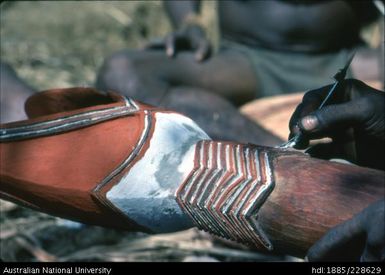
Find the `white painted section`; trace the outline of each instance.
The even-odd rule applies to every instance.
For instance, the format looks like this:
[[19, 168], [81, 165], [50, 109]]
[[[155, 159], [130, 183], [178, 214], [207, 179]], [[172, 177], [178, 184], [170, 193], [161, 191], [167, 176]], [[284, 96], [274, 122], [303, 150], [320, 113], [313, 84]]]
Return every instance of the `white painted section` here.
[[168, 232], [185, 229], [193, 226], [189, 217], [185, 215], [178, 205], [175, 199], [175, 191], [186, 178], [192, 169], [194, 164], [195, 145], [198, 141], [210, 139], [204, 131], [190, 119], [182, 115], [171, 113], [161, 113], [159, 112], [155, 114], [156, 121], [154, 132], [147, 150], [144, 155], [121, 180], [118, 184], [113, 187], [107, 194], [107, 199], [130, 218], [139, 224], [148, 228], [156, 232]]

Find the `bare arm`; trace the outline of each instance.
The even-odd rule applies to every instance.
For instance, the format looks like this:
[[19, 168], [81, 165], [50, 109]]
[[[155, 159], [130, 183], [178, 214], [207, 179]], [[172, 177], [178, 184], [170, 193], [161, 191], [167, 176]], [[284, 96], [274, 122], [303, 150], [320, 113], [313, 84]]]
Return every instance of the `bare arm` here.
[[189, 1], [163, 1], [165, 9], [175, 29], [179, 27], [183, 24], [186, 19], [188, 15], [192, 15], [199, 14], [201, 5], [201, 1], [199, 0], [191, 0]]

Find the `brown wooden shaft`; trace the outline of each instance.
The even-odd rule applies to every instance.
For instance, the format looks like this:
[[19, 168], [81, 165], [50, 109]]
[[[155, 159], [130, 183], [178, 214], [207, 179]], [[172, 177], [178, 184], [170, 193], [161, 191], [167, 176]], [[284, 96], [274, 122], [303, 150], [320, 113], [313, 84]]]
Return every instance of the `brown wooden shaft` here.
[[367, 168], [321, 160], [300, 155], [280, 154], [274, 159], [273, 167], [275, 179], [275, 188], [259, 211], [259, 222], [272, 241], [275, 251], [301, 256], [305, 255], [307, 250], [331, 228], [344, 221], [349, 219], [372, 203], [384, 198], [384, 172]]

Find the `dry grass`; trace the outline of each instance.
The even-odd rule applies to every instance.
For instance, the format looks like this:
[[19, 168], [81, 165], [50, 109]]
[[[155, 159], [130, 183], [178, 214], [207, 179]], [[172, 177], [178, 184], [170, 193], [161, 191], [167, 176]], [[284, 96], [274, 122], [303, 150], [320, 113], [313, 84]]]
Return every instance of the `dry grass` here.
[[17, 2], [1, 6], [1, 57], [13, 65], [20, 75], [39, 90], [58, 87], [93, 85], [96, 71], [106, 56], [119, 49], [126, 48], [136, 48], [142, 46], [150, 37], [159, 36], [170, 30], [170, 25], [164, 14], [160, 1], [100, 2], [85, 1], [81, 2], [72, 1], [28, 2]]
[[[147, 1], [48, 1], [2, 2], [1, 7], [1, 58], [7, 61], [14, 66], [20, 75], [39, 90], [55, 87], [82, 86], [93, 85], [95, 78], [95, 74], [106, 56], [120, 49], [127, 48], [136, 49], [146, 44], [150, 38], [162, 37], [171, 30], [170, 24], [164, 12], [161, 1]], [[204, 9], [205, 22], [211, 26], [210, 32], [213, 37], [217, 37], [215, 31], [214, 2], [208, 1]]]

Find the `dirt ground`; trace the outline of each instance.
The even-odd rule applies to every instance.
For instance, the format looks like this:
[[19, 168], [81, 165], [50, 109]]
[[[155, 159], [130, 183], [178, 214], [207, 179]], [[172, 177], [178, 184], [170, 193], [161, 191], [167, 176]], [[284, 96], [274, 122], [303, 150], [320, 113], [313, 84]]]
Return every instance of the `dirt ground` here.
[[[57, 87], [92, 86], [95, 80], [95, 74], [106, 56], [120, 49], [127, 48], [133, 49], [142, 47], [152, 38], [163, 37], [171, 28], [164, 12], [160, 1], [99, 2], [84, 1], [20, 2], [1, 2], [1, 43], [1, 59], [11, 64], [22, 78], [38, 90], [43, 90]], [[269, 256], [237, 247], [217, 240], [194, 229], [173, 234], [151, 236], [141, 233], [133, 233], [74, 223], [31, 210], [0, 200], [0, 256], [2, 261], [246, 261], [297, 260], [286, 256]], [[210, 27], [211, 37], [218, 37], [215, 21], [215, 2], [208, 1], [203, 5], [206, 24], [214, 27]]]
[[[135, 49], [143, 47], [151, 39], [162, 37], [172, 29], [160, 1], [145, 1], [16, 1], [2, 2], [0, 8], [0, 35], [1, 59], [12, 65], [20, 76], [39, 91], [57, 87], [90, 86], [94, 84], [96, 73], [106, 56], [120, 49], [127, 48]], [[271, 256], [241, 248], [231, 243], [222, 242], [194, 229], [173, 234], [155, 235], [151, 236], [141, 233], [120, 231], [70, 222], [28, 209], [0, 200], [0, 258], [4, 261], [300, 261], [300, 259], [284, 256]], [[214, 15], [216, 6], [214, 1], [204, 1], [203, 12], [205, 24], [209, 27], [209, 34], [215, 42], [218, 38], [216, 19]], [[369, 41], [373, 37], [368, 33]]]

